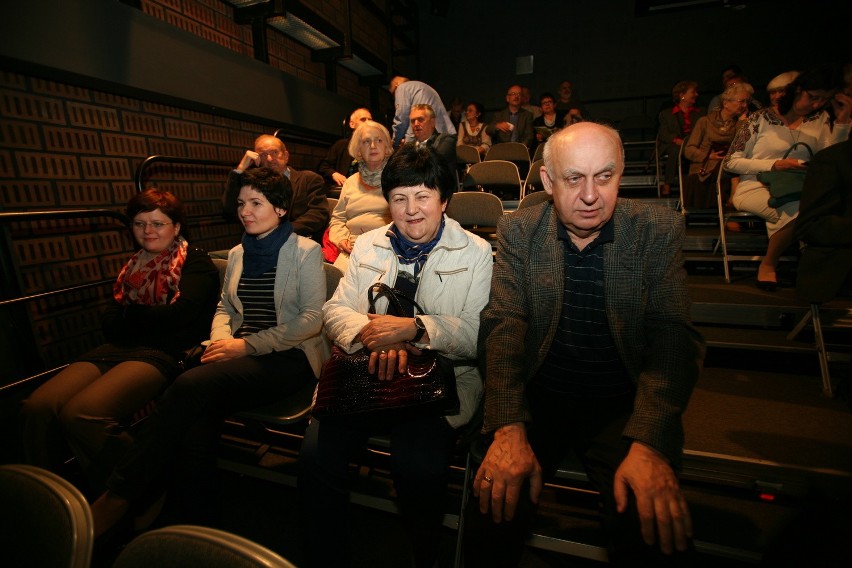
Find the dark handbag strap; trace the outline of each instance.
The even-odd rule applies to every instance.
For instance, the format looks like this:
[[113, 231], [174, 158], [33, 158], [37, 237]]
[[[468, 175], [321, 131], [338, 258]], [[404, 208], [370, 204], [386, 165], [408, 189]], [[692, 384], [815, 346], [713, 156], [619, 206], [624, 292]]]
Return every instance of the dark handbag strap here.
[[807, 143], [803, 142], [796, 142], [790, 146], [783, 156], [783, 159], [786, 159], [791, 152], [797, 147], [801, 145], [805, 147], [809, 154], [810, 158], [813, 158], [813, 152], [811, 148]]
[[[425, 312], [418, 303], [414, 300], [385, 284], [380, 282], [372, 284], [368, 289], [369, 308], [368, 313], [375, 313], [375, 304], [377, 300], [385, 295], [392, 306], [393, 306], [397, 313], [404, 313], [402, 306], [402, 300], [406, 301], [416, 309], [418, 314], [425, 314]], [[373, 292], [377, 289], [377, 293]]]
[[708, 152], [703, 161], [699, 171], [699, 175], [707, 175], [715, 171], [715, 167], [710, 171], [707, 170], [707, 165], [710, 159], [710, 155], [712, 154], [712, 145]]

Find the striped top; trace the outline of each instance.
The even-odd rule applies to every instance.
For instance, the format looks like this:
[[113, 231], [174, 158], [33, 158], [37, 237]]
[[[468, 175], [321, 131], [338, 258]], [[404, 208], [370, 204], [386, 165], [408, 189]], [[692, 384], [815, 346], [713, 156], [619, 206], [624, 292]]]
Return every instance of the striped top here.
[[604, 290], [604, 243], [611, 242], [615, 235], [611, 220], [603, 228], [599, 236], [582, 251], [578, 250], [561, 224], [557, 226], [558, 237], [562, 241], [566, 268], [565, 273], [563, 301], [558, 327], [548, 354], [534, 380], [544, 388], [560, 393], [588, 398], [601, 398], [625, 395], [633, 391], [634, 386], [623, 364], [613, 339], [607, 317]]
[[258, 277], [249, 277], [242, 273], [238, 286], [237, 294], [243, 307], [243, 323], [234, 335], [235, 339], [254, 334], [277, 325], [277, 319], [274, 298], [274, 290], [276, 271], [276, 266]]

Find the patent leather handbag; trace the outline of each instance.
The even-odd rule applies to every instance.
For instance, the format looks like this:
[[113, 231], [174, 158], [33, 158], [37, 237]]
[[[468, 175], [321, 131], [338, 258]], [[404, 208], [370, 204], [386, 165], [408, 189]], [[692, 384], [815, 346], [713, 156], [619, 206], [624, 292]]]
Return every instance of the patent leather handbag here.
[[[364, 348], [350, 354], [334, 345], [331, 356], [321, 371], [312, 414], [322, 422], [330, 422], [373, 430], [385, 429], [400, 421], [422, 417], [451, 415], [459, 412], [460, 404], [457, 393], [453, 361], [434, 351], [423, 348], [421, 356], [409, 353], [406, 373], [396, 375], [392, 380], [380, 381], [376, 375], [368, 372], [370, 351]], [[384, 295], [395, 307], [400, 307], [402, 302], [407, 302], [414, 306], [419, 314], [425, 313], [415, 301], [384, 284], [376, 283], [368, 291], [371, 313], [375, 313], [375, 301]]]

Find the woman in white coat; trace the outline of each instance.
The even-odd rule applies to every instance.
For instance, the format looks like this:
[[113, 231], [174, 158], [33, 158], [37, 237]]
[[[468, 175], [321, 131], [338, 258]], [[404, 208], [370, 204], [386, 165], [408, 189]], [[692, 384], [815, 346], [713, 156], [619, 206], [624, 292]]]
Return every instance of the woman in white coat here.
[[[326, 332], [339, 348], [351, 353], [365, 346], [371, 352], [370, 369], [382, 380], [391, 380], [406, 367], [408, 353], [431, 348], [454, 360], [460, 411], [457, 415], [407, 419], [390, 427], [390, 432], [378, 432], [311, 420], [299, 457], [299, 498], [305, 523], [306, 549], [312, 566], [345, 566], [349, 564], [348, 496], [348, 463], [372, 434], [390, 434], [392, 473], [401, 512], [412, 541], [415, 566], [433, 566], [442, 521], [450, 459], [458, 428], [469, 422], [479, 404], [483, 385], [475, 362], [480, 312], [488, 300], [493, 263], [490, 245], [443, 214], [457, 184], [452, 169], [429, 146], [405, 145], [392, 156], [382, 173], [382, 190], [389, 204], [393, 223], [362, 235], [355, 244], [345, 276], [323, 310]], [[374, 315], [368, 315], [368, 287], [381, 282], [415, 300], [425, 313], [387, 314], [387, 300], [381, 299]]]
[[[803, 146], [796, 146], [785, 159], [788, 150], [798, 143], [806, 143], [814, 153], [848, 138], [852, 124], [852, 98], [839, 90], [842, 85], [841, 74], [830, 65], [801, 74], [786, 87], [785, 94], [778, 103], [778, 109], [767, 107], [751, 114], [745, 127], [739, 128], [723, 164], [723, 169], [740, 175], [740, 181], [732, 198], [736, 210], [752, 213], [765, 219], [769, 239], [766, 253], [758, 268], [757, 287], [773, 292], [778, 284], [776, 269], [780, 257], [793, 243], [794, 226], [799, 207], [798, 199], [781, 204], [770, 204], [769, 188], [758, 179], [758, 174], [765, 171], [806, 170], [810, 155]], [[828, 107], [833, 111], [833, 118], [827, 111]]]

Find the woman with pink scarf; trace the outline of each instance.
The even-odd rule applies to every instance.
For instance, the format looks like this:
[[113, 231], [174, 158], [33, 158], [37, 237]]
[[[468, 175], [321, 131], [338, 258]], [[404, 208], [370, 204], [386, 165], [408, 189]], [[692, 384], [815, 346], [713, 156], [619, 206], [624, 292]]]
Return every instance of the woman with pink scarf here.
[[126, 210], [133, 239], [141, 247], [122, 268], [114, 285], [109, 303], [102, 320], [103, 333], [107, 342], [87, 352], [33, 392], [24, 403], [22, 413], [25, 460], [32, 464], [53, 470], [68, 454], [62, 443], [63, 437], [74, 453], [93, 490], [102, 490], [106, 477], [131, 440], [123, 425], [141, 408], [158, 395], [181, 371], [180, 362], [185, 351], [208, 337], [220, 290], [218, 271], [206, 252], [189, 245], [182, 233], [186, 230], [183, 204], [168, 191], [149, 189], [130, 198]]

